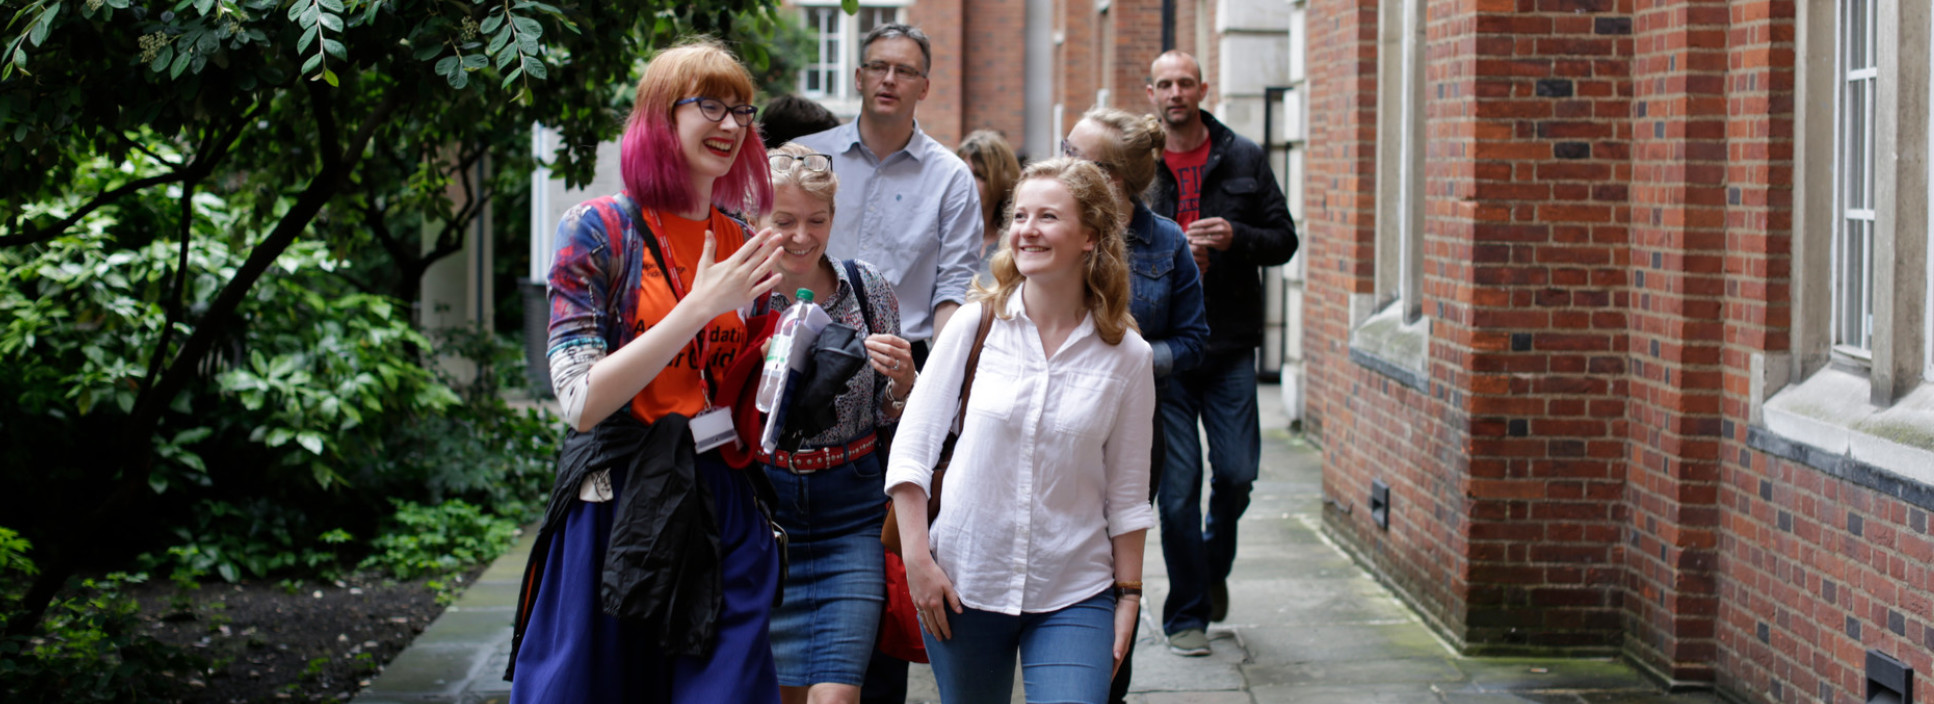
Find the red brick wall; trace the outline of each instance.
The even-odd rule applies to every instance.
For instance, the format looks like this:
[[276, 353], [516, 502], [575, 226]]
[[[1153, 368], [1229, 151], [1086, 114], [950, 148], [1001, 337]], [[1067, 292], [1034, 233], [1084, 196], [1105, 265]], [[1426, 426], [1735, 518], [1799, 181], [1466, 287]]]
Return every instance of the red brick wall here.
[[992, 129], [1001, 133], [1008, 142], [1018, 148], [1025, 141], [1025, 72], [1026, 0], [965, 0], [963, 83], [961, 87], [964, 97], [962, 135], [978, 129]]
[[[1836, 474], [1758, 449], [1777, 445], [1752, 426], [1751, 366], [1790, 352], [1795, 0], [1431, 0], [1428, 29], [1424, 311], [1432, 320], [1427, 389], [1413, 390], [1349, 358], [1350, 300], [1375, 291], [1377, 0], [1311, 0], [1308, 10], [1310, 145], [1306, 182], [1308, 428], [1325, 447], [1326, 522], [1332, 533], [1465, 649], [1618, 650], [1660, 677], [1684, 684], [1712, 683], [1742, 702], [1863, 702], [1864, 653], [1874, 648], [1934, 673], [1934, 553], [1927, 488], [1878, 490], [1843, 468]], [[1390, 531], [1373, 527], [1363, 498], [1376, 477], [1392, 484]], [[1934, 701], [1934, 680], [1922, 676], [1916, 699]]]
[[[1348, 346], [1352, 295], [1374, 293], [1376, 116], [1377, 12], [1374, 3], [1351, 0], [1311, 0], [1307, 14], [1310, 108], [1303, 253], [1308, 259], [1304, 349], [1311, 372], [1307, 426], [1322, 439], [1326, 451], [1325, 493], [1350, 508], [1348, 515], [1333, 507], [1327, 518], [1347, 546], [1368, 560], [1453, 640], [1462, 640], [1470, 563], [1466, 538], [1472, 507], [1465, 495], [1461, 469], [1464, 430], [1450, 384], [1434, 383], [1437, 393], [1421, 393], [1350, 361]], [[1391, 529], [1384, 533], [1373, 525], [1365, 496], [1375, 478], [1391, 484]], [[1459, 468], [1425, 472], [1402, 469], [1432, 465], [1434, 457], [1453, 461]], [[1434, 357], [1450, 347], [1444, 340], [1432, 341]]]
[[962, 0], [921, 0], [908, 7], [904, 15], [908, 22], [924, 31], [930, 38], [933, 77], [928, 97], [918, 107], [917, 115], [921, 129], [934, 139], [952, 149], [966, 132], [962, 130], [964, 113], [963, 96], [968, 88], [964, 69], [966, 56]]

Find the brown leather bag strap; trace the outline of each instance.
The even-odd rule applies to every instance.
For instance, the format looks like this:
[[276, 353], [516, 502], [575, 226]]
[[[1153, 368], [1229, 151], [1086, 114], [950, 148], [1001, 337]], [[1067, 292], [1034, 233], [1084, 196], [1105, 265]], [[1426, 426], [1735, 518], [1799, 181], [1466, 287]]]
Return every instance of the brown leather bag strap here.
[[967, 408], [967, 404], [974, 382], [981, 353], [995, 317], [994, 309], [991, 301], [983, 301], [981, 317], [973, 346], [968, 357], [956, 415], [956, 422], [961, 422]]

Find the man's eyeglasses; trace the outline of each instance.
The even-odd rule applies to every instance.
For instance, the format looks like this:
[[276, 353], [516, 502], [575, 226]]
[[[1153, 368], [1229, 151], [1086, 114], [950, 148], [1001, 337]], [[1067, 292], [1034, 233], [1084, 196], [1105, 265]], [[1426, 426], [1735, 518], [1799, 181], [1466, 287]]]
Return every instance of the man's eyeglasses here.
[[925, 71], [901, 64], [892, 64], [882, 61], [873, 61], [862, 64], [860, 68], [869, 75], [877, 79], [886, 76], [891, 73], [907, 79], [920, 79], [926, 76]]
[[831, 168], [831, 160], [829, 155], [816, 153], [801, 156], [780, 153], [769, 155], [769, 164], [772, 171], [782, 173], [789, 172], [796, 166], [812, 172], [822, 172]]
[[679, 100], [674, 103], [674, 108], [691, 103], [697, 103], [703, 116], [714, 122], [722, 122], [728, 111], [733, 117], [735, 122], [742, 127], [750, 125], [758, 111], [757, 107], [747, 104], [729, 107], [721, 101], [710, 97], [692, 97]]

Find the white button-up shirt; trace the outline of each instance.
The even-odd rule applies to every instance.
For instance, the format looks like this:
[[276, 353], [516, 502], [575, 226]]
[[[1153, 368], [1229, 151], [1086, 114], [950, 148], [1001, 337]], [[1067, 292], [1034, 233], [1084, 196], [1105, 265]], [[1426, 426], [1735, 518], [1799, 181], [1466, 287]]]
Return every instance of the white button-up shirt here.
[[[963, 427], [943, 487], [941, 511], [928, 536], [937, 562], [948, 574], [966, 607], [1012, 615], [1059, 610], [1109, 589], [1115, 580], [1111, 537], [1153, 527], [1156, 515], [1148, 501], [1150, 434], [1156, 401], [1150, 346], [1132, 329], [1114, 346], [1097, 337], [1090, 313], [1051, 357], [1045, 354], [1038, 329], [1026, 315], [1018, 290], [1005, 306], [1010, 319], [996, 318], [984, 346]], [[964, 305], [942, 332], [906, 407], [896, 435], [886, 478], [888, 490], [907, 482], [928, 489], [933, 466], [953, 418], [982, 303]]]

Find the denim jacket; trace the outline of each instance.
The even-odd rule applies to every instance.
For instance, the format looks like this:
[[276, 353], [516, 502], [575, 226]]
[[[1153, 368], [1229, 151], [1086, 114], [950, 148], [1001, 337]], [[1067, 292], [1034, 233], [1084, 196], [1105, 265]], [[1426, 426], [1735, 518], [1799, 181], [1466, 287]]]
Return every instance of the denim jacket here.
[[[1141, 202], [1136, 202], [1126, 237], [1133, 295], [1131, 312], [1153, 352], [1153, 367], [1158, 380], [1172, 373], [1191, 369], [1201, 361], [1209, 331], [1204, 306], [1203, 289], [1198, 271], [1182, 230], [1173, 220], [1157, 215]], [[1158, 384], [1159, 392], [1166, 384]]]

